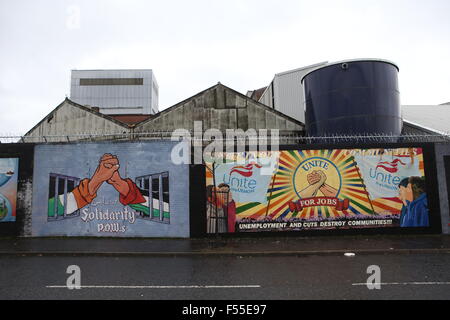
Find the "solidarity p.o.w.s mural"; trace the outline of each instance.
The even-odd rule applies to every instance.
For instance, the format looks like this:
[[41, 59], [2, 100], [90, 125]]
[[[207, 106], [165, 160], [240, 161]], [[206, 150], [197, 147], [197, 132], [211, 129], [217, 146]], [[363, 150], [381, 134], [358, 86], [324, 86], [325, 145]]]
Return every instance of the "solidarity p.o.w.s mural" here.
[[148, 144], [144, 143], [103, 143], [64, 145], [44, 145], [36, 147], [34, 181], [33, 226], [33, 235], [116, 236], [122, 237], [135, 236], [164, 236], [189, 237], [189, 217], [184, 212], [184, 208], [189, 207], [189, 171], [187, 165], [175, 165], [169, 160], [174, 143], [168, 142]]
[[226, 154], [224, 163], [216, 163], [212, 160], [206, 163], [207, 233], [213, 233], [261, 231], [289, 231], [315, 229], [337, 229], [399, 227], [429, 227], [428, 201], [426, 193], [423, 154], [422, 148], [395, 148], [393, 149], [338, 149], [316, 150], [289, 150], [274, 152], [254, 152]]

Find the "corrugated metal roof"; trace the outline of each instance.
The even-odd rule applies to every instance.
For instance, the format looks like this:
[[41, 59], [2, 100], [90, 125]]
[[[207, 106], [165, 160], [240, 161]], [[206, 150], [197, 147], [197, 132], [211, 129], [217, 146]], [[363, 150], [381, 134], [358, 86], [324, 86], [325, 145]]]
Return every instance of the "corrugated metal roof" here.
[[419, 126], [429, 130], [436, 131], [441, 133], [450, 131], [450, 105], [402, 105], [402, 112], [403, 120]]

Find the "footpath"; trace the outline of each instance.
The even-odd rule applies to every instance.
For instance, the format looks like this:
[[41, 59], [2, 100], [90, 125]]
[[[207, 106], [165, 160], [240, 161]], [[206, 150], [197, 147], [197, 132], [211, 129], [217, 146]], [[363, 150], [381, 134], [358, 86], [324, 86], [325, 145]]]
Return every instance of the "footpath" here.
[[226, 238], [178, 239], [122, 238], [89, 238], [69, 237], [47, 238], [0, 238], [0, 257], [10, 255], [35, 256], [58, 256], [62, 255], [77, 256], [83, 255], [88, 256], [217, 256], [235, 255], [240, 256], [252, 256], [271, 255], [276, 256], [333, 255], [342, 255], [347, 253], [362, 254], [423, 254], [450, 253], [450, 235], [360, 235], [354, 236], [286, 237], [266, 237]]

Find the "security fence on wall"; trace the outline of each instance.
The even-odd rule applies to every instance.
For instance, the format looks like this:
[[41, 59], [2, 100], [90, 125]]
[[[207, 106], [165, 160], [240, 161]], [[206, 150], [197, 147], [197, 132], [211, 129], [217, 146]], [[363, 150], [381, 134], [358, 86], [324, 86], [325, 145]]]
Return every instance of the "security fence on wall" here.
[[[415, 142], [450, 143], [450, 132], [443, 132], [440, 134], [413, 134], [413, 133], [398, 135], [375, 134], [355, 135], [334, 135], [315, 137], [305, 136], [300, 132], [284, 131], [274, 131], [267, 130], [262, 134], [256, 131], [256, 136], [244, 131], [244, 137], [247, 139], [246, 144], [257, 143], [262, 139], [268, 141], [268, 143], [288, 144], [314, 144], [345, 143], [349, 142], [356, 143], [402, 143]], [[120, 134], [116, 133], [106, 133], [95, 131], [96, 132], [61, 135], [51, 135], [33, 136], [6, 134], [7, 135], [0, 135], [0, 143], [45, 143], [68, 142], [110, 141], [140, 141], [165, 140], [170, 139], [174, 140], [183, 138], [178, 135], [174, 135], [174, 131], [129, 132]], [[222, 138], [210, 138], [192, 130], [182, 130], [192, 142], [201, 142], [204, 144], [214, 141], [220, 141], [227, 142], [231, 140], [237, 141], [241, 141], [242, 137], [233, 136], [228, 138], [225, 133]]]
[[[174, 223], [180, 222], [180, 216], [174, 218], [175, 208], [177, 207], [172, 207], [174, 200], [179, 201], [179, 194], [187, 195], [186, 188], [169, 196], [168, 189], [171, 189], [178, 184], [164, 183], [166, 169], [161, 167], [150, 170], [145, 170], [140, 173], [135, 173], [127, 174], [142, 191], [145, 201], [142, 209], [148, 209], [148, 211], [139, 211], [136, 205], [137, 214], [135, 216], [138, 220], [137, 224], [146, 223], [152, 223], [152, 227], [156, 229], [166, 228], [166, 226], [161, 226], [161, 222], [169, 225], [172, 230]], [[449, 136], [423, 135], [410, 135], [394, 136], [384, 135], [348, 136], [312, 137], [304, 137], [292, 135], [280, 135], [280, 141], [290, 141], [290, 145], [312, 144], [320, 144], [324, 146], [323, 148], [339, 148], [333, 144], [346, 144], [347, 148], [357, 144], [369, 144], [378, 145], [395, 142], [391, 147], [400, 141], [403, 143], [428, 143], [438, 142], [442, 145], [447, 145]], [[73, 165], [69, 167], [68, 162], [61, 159], [47, 174], [41, 175], [37, 174], [36, 188], [45, 189], [50, 194], [59, 196], [68, 192], [72, 189], [72, 183], [68, 180], [66, 186], [65, 177], [81, 179], [79, 178], [89, 177], [92, 172], [89, 174], [83, 174], [83, 165], [72, 173]], [[41, 205], [45, 220], [42, 220], [42, 224], [53, 228], [54, 232], [47, 233], [39, 231], [35, 229], [34, 235], [40, 235], [61, 234], [60, 231], [65, 229], [61, 228], [56, 228], [56, 224], [67, 224], [66, 230], [76, 229], [70, 226], [75, 222], [79, 222], [80, 227], [89, 221], [82, 223], [78, 220], [90, 218], [83, 214], [69, 213], [66, 208], [68, 204], [68, 194], [60, 198], [63, 212], [59, 206], [55, 206], [56, 202], [50, 203], [51, 198], [45, 197], [39, 197], [46, 200]], [[105, 147], [111, 142], [121, 142], [116, 145], [124, 145], [127, 143], [143, 142], [166, 143], [171, 137], [171, 132], [154, 132], [152, 135], [148, 133], [132, 137], [128, 135], [87, 135], [77, 136], [86, 139], [79, 142], [87, 142], [92, 141], [94, 145], [102, 140], [95, 140], [101, 138], [109, 141], [100, 144]], [[211, 212], [210, 217], [212, 217], [210, 224], [211, 229], [206, 230], [207, 224], [206, 220], [202, 225], [205, 231], [215, 234], [222, 234], [226, 228], [233, 227], [234, 223], [228, 223], [228, 217], [229, 207], [222, 212], [217, 205], [211, 207]], [[93, 201], [92, 208], [89, 212], [95, 212], [95, 208], [100, 208], [101, 206], [110, 205], [110, 199], [116, 202], [119, 200], [114, 198], [109, 199], [109, 193], [107, 192], [104, 197], [101, 193], [97, 199]], [[30, 162], [29, 168], [33, 168], [32, 162], [26, 161], [16, 154], [8, 154], [4, 152], [4, 157], [20, 157], [19, 171], [26, 165], [26, 163]], [[25, 175], [21, 174], [21, 182], [19, 179], [19, 186], [17, 194], [21, 197], [25, 189], [27, 181], [24, 181]], [[222, 191], [216, 190], [214, 198], [224, 198], [223, 203], [228, 203], [227, 197], [231, 198], [229, 194], [221, 194]], [[51, 146], [55, 141], [58, 136], [52, 136], [56, 139], [53, 140], [46, 136], [46, 141], [35, 146]], [[10, 146], [14, 146], [18, 148], [29, 146], [29, 143], [22, 143], [16, 139]], [[133, 157], [133, 153], [129, 153], [127, 157], [131, 157], [129, 163], [134, 166], [135, 161], [140, 161], [144, 159]], [[29, 216], [22, 214], [18, 219], [19, 224], [27, 223]], [[106, 223], [95, 225], [102, 232], [109, 230]], [[77, 144], [76, 141], [70, 141], [74, 136], [69, 136], [69, 144], [66, 139], [61, 145], [68, 145]], [[200, 139], [193, 137], [193, 141], [201, 141], [203, 145], [212, 141], [207, 139]], [[180, 175], [168, 173], [167, 182], [172, 179]], [[19, 207], [18, 212], [24, 212], [24, 205], [20, 205], [24, 201], [19, 201]], [[56, 179], [51, 181], [51, 173], [58, 175], [58, 182], [56, 185]], [[299, 146], [299, 149], [314, 149], [316, 146]], [[150, 236], [161, 235], [153, 231], [149, 233], [144, 233]], [[94, 168], [94, 162], [88, 159], [90, 164], [91, 172]], [[8, 145], [0, 145], [0, 150], [8, 148]], [[55, 167], [60, 167], [65, 169], [54, 171]], [[250, 218], [244, 223], [254, 223]], [[34, 154], [34, 152], [28, 148], [27, 153]], [[111, 152], [110, 148], [105, 148], [104, 152]], [[150, 198], [150, 184], [152, 184], [152, 192]], [[23, 231], [22, 234], [27, 235], [32, 233]], [[111, 137], [115, 137], [119, 139], [110, 141]], [[87, 152], [82, 152], [78, 154], [84, 156]], [[448, 220], [448, 210], [446, 216], [445, 224]], [[61, 153], [59, 151], [57, 159], [61, 157]], [[223, 138], [224, 143], [230, 139]], [[436, 160], [430, 157], [432, 163]], [[178, 229], [174, 234], [180, 234]], [[118, 158], [122, 160], [125, 155]], [[60, 150], [55, 145], [55, 150]], [[63, 213], [58, 217], [58, 212]], [[133, 230], [132, 237], [136, 234]], [[94, 148], [97, 153], [100, 150]], [[43, 187], [45, 183], [49, 187]], [[131, 230], [126, 232], [129, 235]], [[42, 163], [42, 161], [37, 161], [37, 163]], [[148, 190], [148, 195], [144, 193]], [[158, 201], [161, 196], [162, 201]], [[77, 219], [67, 219], [72, 217]], [[117, 143], [111, 143], [113, 146]], [[288, 143], [280, 143], [280, 145]], [[223, 209], [223, 204], [220, 208]]]

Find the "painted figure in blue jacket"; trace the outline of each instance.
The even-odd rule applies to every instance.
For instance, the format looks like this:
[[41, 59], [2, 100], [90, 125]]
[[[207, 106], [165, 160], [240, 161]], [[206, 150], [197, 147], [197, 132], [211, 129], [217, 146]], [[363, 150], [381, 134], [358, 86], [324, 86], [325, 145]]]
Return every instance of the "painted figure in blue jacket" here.
[[429, 227], [429, 215], [427, 197], [425, 191], [425, 181], [424, 177], [410, 177], [408, 178], [404, 178], [399, 184], [399, 197], [403, 204], [400, 217], [400, 227]]

